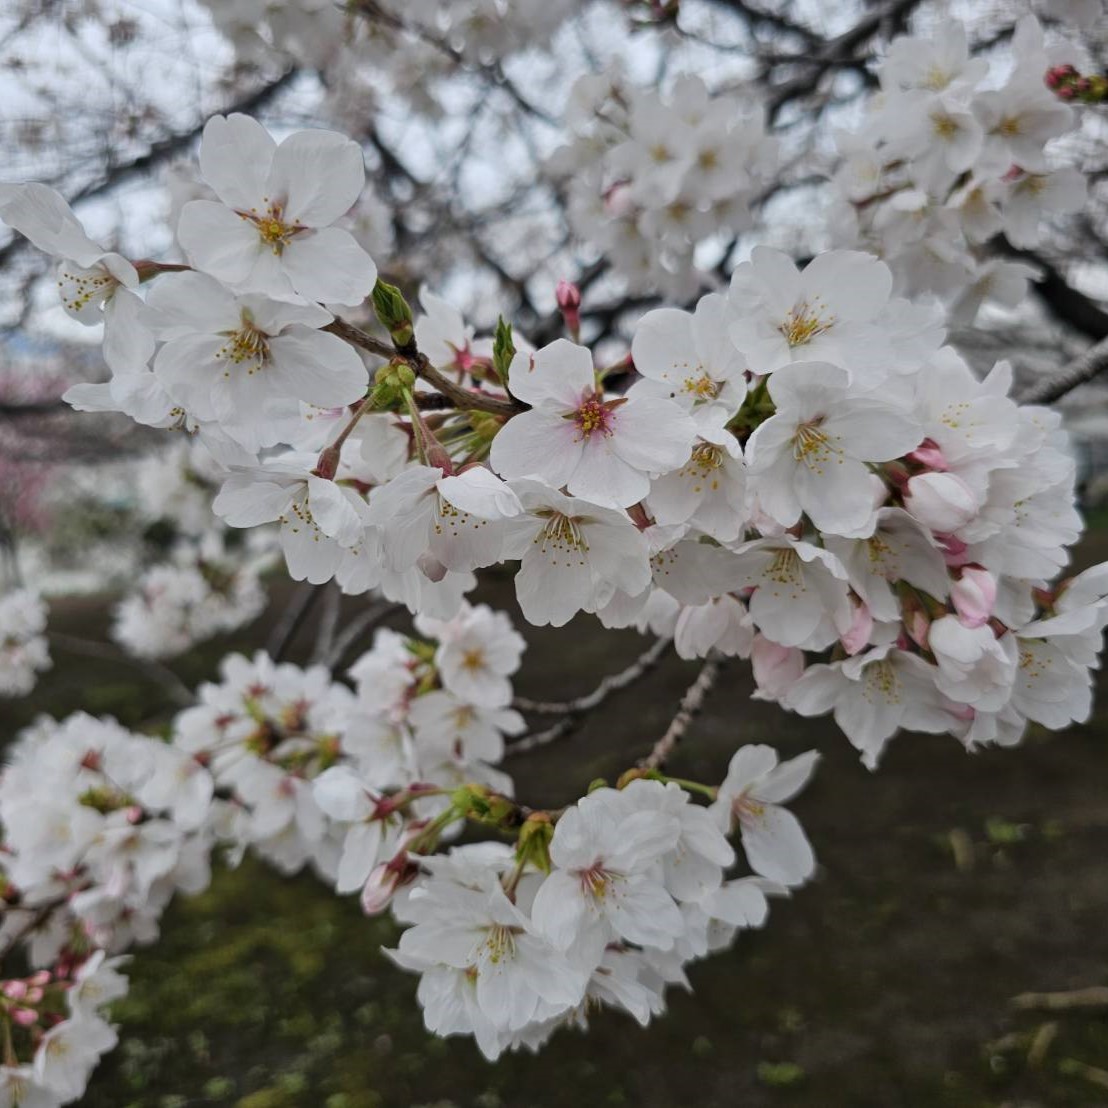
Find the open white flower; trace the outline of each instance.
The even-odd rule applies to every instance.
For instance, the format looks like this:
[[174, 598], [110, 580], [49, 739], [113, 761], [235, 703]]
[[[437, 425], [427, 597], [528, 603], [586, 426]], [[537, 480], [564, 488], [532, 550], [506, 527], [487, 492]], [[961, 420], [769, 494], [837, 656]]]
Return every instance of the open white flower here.
[[354, 490], [316, 476], [311, 471], [315, 458], [304, 458], [298, 466], [296, 456], [286, 456], [280, 460], [229, 475], [212, 504], [213, 510], [231, 527], [252, 527], [276, 521], [280, 526], [280, 541], [292, 579], [318, 584], [332, 579], [341, 561], [344, 549], [354, 548], [362, 540], [367, 523], [365, 502]]
[[745, 361], [730, 339], [728, 310], [725, 296], [710, 293], [699, 301], [694, 313], [668, 308], [657, 309], [646, 314], [636, 326], [632, 347], [633, 366], [645, 378], [632, 386], [627, 395], [661, 397], [673, 400], [696, 418], [710, 405], [720, 405], [729, 416], [737, 411], [746, 393]]
[[744, 851], [751, 866], [761, 876], [786, 886], [802, 885], [814, 872], [815, 860], [809, 843], [797, 818], [782, 806], [805, 788], [819, 758], [818, 752], [812, 750], [779, 765], [776, 750], [759, 744], [742, 746], [731, 759], [726, 776], [709, 810], [725, 834], [738, 826]]
[[483, 567], [499, 561], [507, 532], [504, 524], [523, 512], [516, 494], [507, 484], [481, 465], [452, 476], [435, 466], [413, 465], [371, 493], [366, 522], [378, 533], [387, 568], [405, 572], [424, 559], [455, 572]]
[[744, 576], [743, 585], [754, 590], [749, 601], [750, 616], [766, 638], [782, 646], [795, 646], [816, 650], [826, 648], [851, 626], [853, 613], [848, 597], [847, 574], [839, 559], [829, 552], [811, 544], [784, 537], [752, 540], [737, 549]]
[[891, 405], [878, 400], [850, 396], [848, 372], [828, 363], [797, 363], [780, 369], [770, 377], [769, 390], [777, 412], [755, 430], [747, 444], [746, 458], [751, 487], [765, 512], [785, 527], [795, 524], [804, 512], [822, 532], [849, 534], [864, 526], [873, 514], [874, 500], [868, 479], [867, 463], [884, 462], [907, 454], [922, 441], [922, 431], [914, 419]]
[[647, 541], [624, 514], [587, 501], [566, 496], [537, 480], [520, 480], [512, 483], [526, 514], [508, 523], [504, 557], [521, 558], [521, 568], [516, 577], [516, 594], [527, 621], [537, 625], [562, 626], [579, 611], [593, 612], [608, 602], [618, 590], [636, 597], [649, 586], [651, 579]]
[[283, 299], [295, 294], [309, 300], [358, 305], [372, 292], [377, 276], [374, 262], [347, 231], [333, 226], [355, 203], [365, 183], [362, 151], [354, 142], [335, 132], [317, 130], [296, 132], [278, 144], [258, 122], [242, 114], [212, 117], [205, 126], [199, 154], [201, 173], [221, 201], [193, 200], [183, 207], [176, 236], [194, 266], [234, 288]]
[[317, 305], [298, 305], [254, 295], [235, 296], [214, 279], [196, 272], [164, 276], [149, 293], [145, 318], [153, 333], [164, 342], [154, 361], [154, 372], [175, 401], [202, 420], [216, 420], [228, 426], [270, 419], [272, 404], [292, 399], [322, 407], [341, 407], [362, 398], [369, 382], [366, 368], [353, 348], [335, 336], [318, 330], [334, 318]]
[[936, 669], [917, 655], [884, 644], [840, 662], [809, 666], [780, 697], [783, 706], [804, 716], [814, 716], [833, 711], [836, 724], [862, 754], [863, 763], [869, 768], [875, 768], [886, 743], [902, 727], [915, 731], [940, 733], [951, 727], [954, 717], [935, 685]]
[[134, 265], [117, 253], [109, 252], [90, 238], [70, 207], [56, 190], [34, 182], [16, 185], [0, 183], [0, 220], [27, 237], [41, 251], [61, 259], [56, 282], [58, 293], [67, 314], [88, 326], [103, 322], [105, 329], [103, 348], [105, 361], [114, 372], [133, 372], [145, 365], [154, 349], [154, 340], [138, 320], [143, 302], [132, 290], [139, 286], [139, 275]]
[[643, 499], [650, 490], [650, 477], [674, 469], [687, 460], [696, 433], [693, 421], [671, 400], [643, 396], [606, 398], [597, 384], [590, 351], [562, 338], [532, 354], [516, 353], [509, 371], [509, 388], [513, 395], [532, 406], [531, 410], [511, 418], [492, 441], [491, 466], [507, 479], [537, 476], [555, 488], [566, 487], [570, 494], [609, 507], [627, 507]]
[[881, 360], [884, 346], [880, 331], [871, 324], [888, 303], [893, 277], [888, 267], [876, 258], [860, 252], [837, 250], [818, 255], [801, 273], [785, 253], [766, 247], [755, 247], [749, 262], [741, 263], [733, 272], [728, 298], [732, 319], [730, 334], [735, 346], [745, 355], [750, 372], [761, 376], [795, 361], [826, 361], [847, 368], [868, 366]]

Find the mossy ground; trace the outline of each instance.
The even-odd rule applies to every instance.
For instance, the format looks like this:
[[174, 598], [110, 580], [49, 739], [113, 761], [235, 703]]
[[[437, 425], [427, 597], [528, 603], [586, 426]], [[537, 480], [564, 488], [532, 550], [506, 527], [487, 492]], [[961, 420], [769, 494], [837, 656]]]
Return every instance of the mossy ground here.
[[[1016, 993], [1108, 984], [1108, 749], [1108, 683], [1102, 683], [1096, 718], [1059, 736], [1033, 731], [1021, 749], [968, 755], [950, 738], [901, 736], [875, 775], [864, 770], [847, 742], [828, 721], [803, 721], [748, 699], [750, 679], [735, 664], [692, 729], [672, 768], [680, 776], [717, 781], [738, 742], [769, 741], [789, 755], [816, 745], [826, 756], [810, 789], [794, 804], [821, 856], [819, 879], [787, 901], [775, 901], [767, 930], [744, 935], [732, 950], [691, 968], [693, 993], [672, 992], [669, 1014], [645, 1031], [616, 1013], [598, 1015], [588, 1036], [563, 1031], [540, 1056], [517, 1055], [488, 1066], [467, 1040], [440, 1041], [424, 1034], [414, 997], [414, 981], [378, 952], [396, 937], [388, 920], [365, 920], [353, 902], [332, 897], [310, 875], [286, 881], [256, 862], [218, 873], [209, 892], [170, 907], [160, 944], [135, 954], [131, 995], [115, 1009], [122, 1042], [97, 1073], [83, 1103], [90, 1108], [331, 1108], [639, 1106], [848, 1106], [860, 1108], [1019, 1108], [1106, 1105], [1108, 1011], [1021, 1013], [1009, 1003]], [[572, 737], [513, 764], [520, 796], [539, 804], [564, 802], [595, 776], [615, 776], [658, 736], [695, 669], [670, 657], [647, 681], [616, 696]], [[4, 711], [3, 732], [14, 730], [36, 709], [60, 715], [82, 706], [137, 725], [164, 710], [159, 691], [116, 663], [62, 658], [30, 704]], [[605, 635], [583, 620], [566, 630], [533, 632], [519, 691], [542, 696], [572, 695], [625, 664], [643, 645], [635, 635]], [[93, 634], [104, 613], [92, 602], [59, 611], [62, 629]], [[222, 644], [184, 660], [179, 669], [189, 680], [205, 675]], [[1103, 538], [1083, 549], [1084, 562], [1105, 555]]]

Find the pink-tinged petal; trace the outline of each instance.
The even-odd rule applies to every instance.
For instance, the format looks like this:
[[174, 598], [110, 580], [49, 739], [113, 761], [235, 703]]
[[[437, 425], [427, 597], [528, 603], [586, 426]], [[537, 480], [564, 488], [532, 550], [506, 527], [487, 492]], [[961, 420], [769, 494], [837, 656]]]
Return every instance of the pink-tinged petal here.
[[234, 474], [225, 481], [213, 502], [213, 511], [231, 527], [251, 527], [276, 520], [287, 510], [295, 494], [295, 487], [258, 479], [250, 474]]
[[530, 405], [549, 405], [565, 412], [575, 411], [583, 394], [595, 389], [595, 372], [590, 350], [564, 339], [559, 339], [531, 354], [521, 350], [514, 356], [509, 369], [509, 389], [515, 397]]
[[241, 325], [241, 308], [234, 295], [218, 281], [205, 274], [193, 272], [164, 274], [154, 284], [147, 296], [144, 322], [161, 340], [172, 340], [188, 334], [214, 334], [238, 329]]
[[531, 915], [535, 930], [558, 950], [567, 950], [572, 946], [582, 928], [584, 912], [584, 904], [579, 883], [575, 877], [567, 871], [555, 869], [545, 880], [539, 889], [532, 904]]
[[825, 433], [838, 436], [847, 452], [857, 458], [871, 462], [882, 462], [902, 457], [916, 448], [924, 438], [923, 429], [913, 417], [879, 401], [852, 398], [840, 411], [830, 413], [822, 428]]
[[753, 249], [749, 268], [737, 267], [736, 275], [743, 271], [738, 281], [732, 277], [732, 288], [741, 291], [753, 287], [773, 317], [783, 317], [795, 307], [801, 292], [801, 278], [795, 264], [787, 254], [769, 247], [760, 246]]
[[373, 821], [368, 823], [359, 823], [350, 828], [345, 838], [336, 878], [336, 892], [342, 894], [360, 891], [365, 885], [371, 872], [377, 864], [382, 837], [380, 821]]
[[[224, 340], [216, 336], [193, 333], [163, 344], [154, 361], [154, 374], [170, 398], [201, 420], [217, 419], [213, 395], [214, 386], [228, 369], [216, 356], [224, 345]], [[232, 370], [246, 372], [245, 368], [231, 366]]]
[[812, 307], [819, 299], [836, 321], [866, 322], [878, 315], [888, 301], [892, 288], [892, 274], [888, 266], [873, 255], [857, 251], [834, 250], [818, 255], [808, 265], [801, 276], [803, 296]]
[[282, 141], [275, 153], [269, 175], [266, 192], [270, 199], [283, 204], [282, 217], [285, 222], [319, 228], [328, 226], [345, 214], [355, 203], [364, 185], [365, 173], [361, 148], [357, 144], [338, 133], [325, 130], [307, 130], [294, 133]]
[[260, 254], [269, 249], [262, 241], [255, 226], [224, 205], [209, 201], [198, 200], [189, 202], [183, 207], [177, 229], [178, 241], [193, 266], [229, 284], [236, 285], [246, 280], [254, 268]]
[[692, 419], [675, 404], [667, 399], [641, 397], [628, 400], [612, 412], [613, 448], [618, 456], [636, 469], [654, 474], [668, 472], [684, 464], [689, 458], [696, 435], [696, 426]]
[[810, 844], [797, 818], [786, 809], [771, 804], [763, 806], [759, 813], [743, 817], [741, 837], [742, 845], [752, 869], [762, 876], [787, 886], [803, 884], [814, 873], [815, 861]]
[[515, 416], [500, 429], [493, 441], [490, 456], [491, 467], [507, 479], [538, 476], [555, 488], [563, 486], [572, 474], [584, 450], [576, 424], [557, 413], [546, 410], [534, 409]]
[[352, 546], [361, 534], [364, 524], [352, 500], [354, 495], [332, 481], [313, 476], [307, 478], [309, 500], [312, 516], [321, 531], [335, 540], [342, 546]]
[[649, 493], [650, 481], [646, 474], [635, 468], [618, 456], [610, 439], [601, 433], [592, 433], [578, 447], [577, 464], [565, 484], [571, 494], [599, 505], [620, 508], [628, 507], [642, 500]]
[[777, 804], [786, 803], [799, 793], [807, 784], [820, 758], [819, 751], [812, 750], [781, 763], [767, 773], [755, 788], [754, 792], [759, 800]]
[[518, 517], [523, 510], [517, 495], [507, 484], [483, 467], [477, 467], [457, 476], [444, 477], [437, 482], [437, 488], [447, 502], [462, 511], [481, 519], [491, 520]]
[[645, 377], [666, 383], [675, 392], [679, 391], [685, 377], [698, 377], [703, 370], [698, 361], [692, 326], [693, 317], [687, 312], [669, 307], [648, 312], [636, 325], [632, 346], [632, 357], [636, 370]]
[[103, 351], [105, 361], [115, 373], [137, 372], [145, 368], [155, 349], [155, 340], [142, 321], [144, 311], [143, 300], [128, 289], [118, 288], [105, 307]]
[[269, 340], [270, 364], [260, 372], [274, 375], [274, 386], [285, 394], [322, 408], [339, 408], [362, 398], [368, 386], [368, 372], [355, 350], [336, 336], [294, 323], [276, 337]]
[[265, 185], [277, 144], [261, 124], [247, 115], [236, 113], [229, 116], [213, 116], [205, 126], [199, 154], [201, 172], [205, 180], [224, 204], [243, 211], [260, 210], [266, 196]]
[[33, 182], [19, 185], [0, 184], [0, 219], [9, 227], [25, 236], [37, 248], [50, 255], [75, 262], [80, 267], [91, 267], [105, 254], [103, 247], [91, 240], [68, 204], [57, 191], [42, 184]]
[[310, 300], [357, 306], [370, 294], [377, 280], [377, 269], [372, 259], [348, 232], [334, 227], [327, 228], [294, 236], [281, 255], [282, 266], [296, 292]]

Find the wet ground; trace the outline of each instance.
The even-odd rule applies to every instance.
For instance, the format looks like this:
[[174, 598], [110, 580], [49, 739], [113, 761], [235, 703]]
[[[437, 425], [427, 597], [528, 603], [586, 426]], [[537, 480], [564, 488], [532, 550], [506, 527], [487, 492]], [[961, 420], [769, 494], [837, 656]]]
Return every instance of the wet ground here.
[[[732, 950], [691, 968], [692, 995], [672, 991], [669, 1014], [645, 1031], [618, 1013], [601, 1014], [588, 1035], [564, 1031], [539, 1056], [517, 1055], [488, 1066], [467, 1040], [436, 1041], [423, 1032], [414, 996], [415, 982], [377, 952], [395, 937], [388, 921], [366, 921], [351, 901], [335, 899], [310, 877], [285, 881], [256, 863], [218, 875], [208, 894], [176, 903], [165, 916], [163, 942], [135, 956], [132, 995], [115, 1010], [123, 1043], [99, 1070], [82, 1104], [92, 1108], [410, 1108], [561, 1108], [565, 1106], [820, 1106], [824, 1108], [1015, 1108], [1108, 1105], [1108, 1006], [1028, 1011], [1011, 1004], [1019, 993], [1108, 986], [1108, 681], [1102, 681], [1096, 718], [1059, 736], [1033, 732], [1020, 749], [967, 755], [953, 738], [900, 736], [876, 773], [867, 772], [830, 721], [804, 721], [748, 699], [750, 680], [738, 663], [729, 668], [670, 766], [675, 775], [716, 782], [737, 744], [763, 740], [789, 755], [816, 746], [826, 755], [812, 785], [794, 804], [820, 856], [819, 878], [788, 901], [775, 901], [766, 930], [743, 935]], [[611, 778], [651, 747], [697, 669], [670, 656], [648, 679], [614, 697], [571, 737], [512, 763], [519, 796], [534, 804], [562, 804], [598, 775]], [[603, 674], [620, 669], [646, 645], [637, 636], [605, 634], [585, 619], [566, 629], [533, 631], [518, 692], [552, 698], [584, 692]], [[159, 693], [116, 662], [66, 660], [36, 693], [36, 704], [60, 715], [80, 705], [136, 723], [158, 710]], [[68, 606], [63, 623], [88, 634], [103, 617], [94, 603]], [[202, 675], [212, 650], [179, 666], [189, 679]], [[1083, 562], [1108, 555], [1108, 538], [1084, 549]], [[21, 722], [30, 705], [5, 712], [4, 732]]]

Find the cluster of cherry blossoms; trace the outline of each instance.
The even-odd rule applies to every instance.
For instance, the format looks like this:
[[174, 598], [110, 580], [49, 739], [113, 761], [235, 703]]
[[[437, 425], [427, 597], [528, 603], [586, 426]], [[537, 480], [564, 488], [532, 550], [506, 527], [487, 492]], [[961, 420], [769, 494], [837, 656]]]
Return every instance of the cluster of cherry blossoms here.
[[[688, 984], [683, 965], [730, 945], [741, 929], [762, 927], [768, 915], [768, 898], [804, 884], [815, 868], [813, 853], [796, 818], [782, 805], [804, 788], [818, 758], [814, 751], [780, 764], [769, 746], [743, 746], [735, 756], [710, 808], [695, 804], [681, 784], [634, 776], [620, 788], [598, 787], [552, 821], [543, 813], [525, 819], [515, 851], [494, 842], [456, 847], [447, 855], [420, 858], [420, 875], [394, 902], [394, 916], [408, 926], [392, 955], [397, 964], [421, 974], [418, 994], [428, 1029], [442, 1035], [471, 1034], [487, 1059], [523, 1045], [535, 1051], [561, 1026], [587, 1027], [590, 1013], [600, 1005], [627, 1012], [643, 1026], [664, 1010], [667, 986]], [[751, 875], [724, 879], [736, 856], [726, 836], [738, 828]]]
[[951, 322], [969, 325], [985, 300], [1011, 308], [1023, 301], [1035, 270], [1024, 262], [987, 256], [981, 247], [1000, 233], [1013, 248], [1036, 247], [1049, 216], [1079, 211], [1086, 202], [1085, 176], [1053, 155], [1049, 144], [1074, 129], [1077, 116], [1048, 86], [1044, 78], [1059, 61], [1080, 59], [1080, 51], [1068, 42], [1047, 46], [1041, 25], [1030, 15], [1018, 24], [1012, 40], [1010, 68], [1001, 82], [994, 77], [987, 61], [972, 54], [963, 25], [946, 20], [930, 37], [901, 36], [893, 41], [880, 68], [882, 95], [871, 103], [863, 129], [836, 134], [842, 160], [833, 178], [839, 198], [832, 224], [838, 242], [874, 251], [890, 264], [903, 295], [934, 295], [947, 305]]
[[17, 697], [26, 695], [34, 688], [38, 674], [51, 666], [48, 644], [44, 634], [47, 623], [47, 608], [41, 597], [28, 589], [15, 589], [0, 596], [0, 697]]
[[[527, 727], [512, 690], [525, 645], [507, 615], [468, 601], [482, 569], [507, 566], [524, 619], [558, 628], [581, 614], [657, 636], [685, 659], [750, 658], [759, 696], [803, 715], [830, 714], [870, 768], [899, 729], [950, 734], [968, 746], [1017, 743], [1029, 722], [1056, 729], [1086, 718], [1108, 609], [1108, 565], [1061, 580], [1083, 523], [1075, 507], [1075, 466], [1057, 413], [1014, 401], [1007, 363], [980, 378], [945, 340], [948, 322], [971, 317], [984, 297], [1013, 301], [1023, 272], [973, 252], [1000, 229], [1015, 246], [1033, 242], [1042, 214], [1081, 202], [1074, 172], [1050, 168], [1044, 145], [1071, 127], [1071, 112], [1042, 83], [1048, 60], [1035, 22], [1020, 24], [1008, 83], [990, 91], [958, 28], [894, 43], [881, 73], [885, 96], [865, 139], [845, 138], [837, 184], [852, 205], [846, 238], [873, 250], [834, 249], [799, 267], [782, 251], [756, 246], [723, 288], [685, 308], [657, 307], [638, 320], [627, 358], [605, 366], [580, 341], [578, 288], [559, 290], [568, 335], [535, 348], [505, 322], [480, 337], [449, 302], [424, 288], [418, 313], [385, 281], [352, 224], [366, 184], [362, 146], [330, 130], [274, 136], [245, 114], [210, 119], [198, 150], [202, 185], [182, 195], [173, 220], [179, 261], [129, 260], [93, 241], [59, 193], [41, 184], [0, 185], [0, 219], [56, 258], [62, 306], [79, 323], [102, 326], [108, 382], [74, 385], [65, 397], [79, 411], [117, 412], [186, 440], [146, 472], [153, 506], [171, 499], [180, 543], [118, 606], [114, 636], [137, 656], [168, 657], [253, 618], [265, 604], [258, 572], [277, 551], [294, 580], [407, 607], [415, 632], [378, 628], [371, 647], [339, 677], [335, 657], [308, 666], [231, 654], [160, 741], [84, 715], [39, 723], [16, 742], [0, 780], [0, 954], [19, 944], [37, 973], [0, 982], [0, 1024], [18, 1037], [0, 1064], [0, 1098], [49, 1107], [78, 1098], [95, 1060], [115, 1039], [95, 1008], [125, 988], [109, 956], [152, 939], [171, 895], [205, 888], [216, 847], [233, 862], [250, 849], [286, 874], [311, 866], [327, 884], [406, 925], [392, 957], [420, 976], [418, 995], [430, 1031], [472, 1035], [486, 1056], [540, 1043], [604, 1003], [647, 1024], [690, 963], [765, 922], [769, 902], [813, 876], [814, 852], [787, 807], [816, 766], [814, 751], [781, 763], [767, 746], [739, 746], [722, 785], [667, 778], [664, 749], [558, 811], [536, 811], [517, 799], [501, 763]], [[632, 288], [691, 296], [697, 244], [746, 225], [749, 205], [777, 167], [759, 108], [684, 77], [663, 94], [609, 74], [581, 80], [570, 97], [575, 140], [553, 163], [569, 180], [570, 220]], [[0, 691], [26, 693], [47, 664], [42, 602], [17, 592], [0, 601]], [[512, 4], [411, 5], [410, 13], [468, 57], [498, 56]], [[338, 10], [282, 4], [255, 30], [307, 54]], [[507, 840], [451, 847], [468, 821]], [[565, 6], [524, 4], [555, 22]], [[734, 875], [736, 833], [748, 872]]]
[[267, 598], [259, 576], [266, 558], [245, 561], [223, 549], [215, 532], [209, 532], [197, 543], [179, 543], [169, 561], [152, 566], [142, 574], [131, 591], [117, 604], [111, 636], [137, 658], [164, 658], [179, 655], [204, 640], [248, 624], [264, 610]]
[[696, 285], [694, 251], [702, 241], [751, 226], [750, 205], [778, 169], [778, 141], [766, 134], [762, 108], [737, 94], [712, 95], [700, 77], [680, 77], [670, 93], [635, 87], [619, 68], [579, 78], [570, 91], [564, 122], [575, 138], [549, 158], [547, 170], [568, 187], [567, 216], [574, 234], [598, 248], [631, 290], [657, 290], [668, 296], [680, 296]]
[[78, 713], [61, 722], [43, 716], [5, 752], [6, 765], [0, 780], [0, 821], [5, 829], [0, 866], [6, 904], [0, 939], [19, 933], [46, 907], [56, 902], [59, 909], [27, 932], [29, 959], [37, 968], [95, 947], [116, 954], [135, 944], [156, 940], [160, 915], [176, 890], [198, 893], [209, 881], [211, 779], [187, 754], [157, 740], [128, 731], [113, 721]]
[[0, 1067], [0, 1103], [13, 1108], [53, 1108], [82, 1098], [89, 1079], [101, 1056], [115, 1047], [118, 1035], [105, 1018], [104, 1007], [126, 994], [129, 981], [120, 971], [123, 958], [107, 958], [101, 949], [88, 954], [74, 954], [52, 970], [38, 970], [27, 976], [0, 980], [0, 1028], [4, 1028], [6, 1056]]

